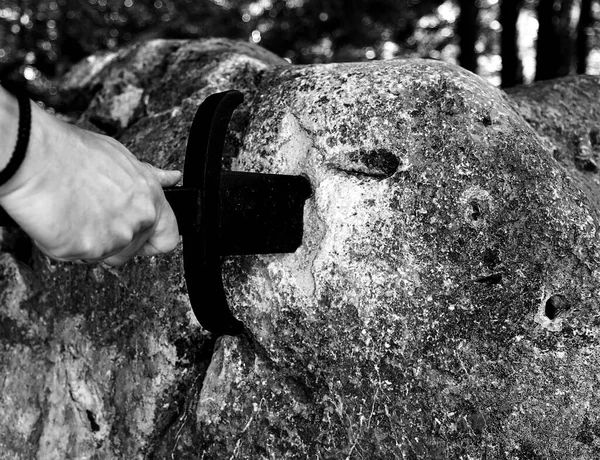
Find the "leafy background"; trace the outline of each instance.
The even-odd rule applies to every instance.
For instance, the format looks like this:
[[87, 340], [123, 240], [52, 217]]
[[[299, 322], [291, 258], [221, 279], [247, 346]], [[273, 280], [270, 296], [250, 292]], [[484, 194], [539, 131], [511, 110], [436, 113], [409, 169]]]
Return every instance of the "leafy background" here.
[[193, 38], [215, 36], [235, 38], [258, 43], [296, 64], [418, 57], [438, 59], [458, 64], [481, 75], [496, 85], [509, 86], [578, 72], [592, 74], [600, 74], [600, 0], [238, 0], [0, 0], [0, 79], [21, 80], [38, 99], [50, 101], [56, 92], [56, 82], [75, 62], [96, 51], [113, 49], [127, 43], [153, 38]]

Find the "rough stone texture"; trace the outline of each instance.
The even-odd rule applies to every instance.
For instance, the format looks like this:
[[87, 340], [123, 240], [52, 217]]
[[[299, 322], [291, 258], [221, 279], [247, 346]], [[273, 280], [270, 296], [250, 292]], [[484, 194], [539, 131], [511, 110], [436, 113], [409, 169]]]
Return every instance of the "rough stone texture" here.
[[[0, 240], [0, 459], [102, 459], [175, 458], [189, 407], [200, 390], [216, 339], [202, 330], [190, 311], [182, 273], [181, 250], [162, 257], [134, 260], [121, 269], [53, 263], [42, 256], [19, 231], [3, 229]], [[137, 156], [163, 167], [181, 167], [189, 125], [197, 104], [210, 92], [236, 88], [244, 92], [249, 106], [262, 72], [272, 65], [286, 62], [260, 49], [224, 40], [193, 42], [156, 40], [82, 62], [67, 76], [61, 89], [64, 100], [86, 109], [79, 115], [69, 110], [68, 117], [91, 129], [107, 131], [123, 140]], [[229, 142], [231, 150], [239, 140], [242, 126], [238, 120]]]
[[596, 213], [600, 213], [600, 178], [598, 173], [600, 165], [600, 105], [592, 103], [600, 99], [600, 79], [596, 76], [577, 76], [539, 83], [531, 87], [519, 87], [509, 90], [509, 96], [527, 122], [541, 135], [544, 145], [561, 165], [567, 169], [569, 175], [586, 195]]
[[598, 185], [595, 171], [600, 83], [597, 78], [566, 79], [512, 91], [509, 97], [468, 72], [439, 62], [417, 60], [294, 67], [256, 47], [220, 40], [194, 42], [152, 41], [82, 63], [63, 84], [64, 101], [85, 97], [79, 123], [114, 134], [141, 158], [162, 166], [180, 166], [188, 125], [199, 102], [211, 92], [237, 87], [246, 94], [246, 102], [235, 118], [226, 151], [234, 169], [307, 175], [314, 191], [305, 208], [305, 241], [295, 254], [231, 257], [224, 260], [224, 280], [232, 308], [248, 329], [242, 336], [217, 339], [203, 333], [191, 315], [182, 278], [180, 252], [157, 258], [135, 260], [120, 270], [50, 263], [19, 234], [3, 232], [0, 261], [0, 364], [0, 458], [391, 459], [506, 459], [597, 458], [600, 454], [598, 313]]
[[[512, 107], [504, 94], [463, 70], [431, 61], [397, 61], [381, 63], [286, 68], [273, 73], [264, 82], [236, 168], [308, 175], [315, 191], [307, 207], [305, 244], [294, 254], [231, 259], [225, 276], [236, 314], [244, 321], [277, 373], [299, 384], [281, 392], [298, 398], [285, 401], [269, 386], [256, 388], [245, 406], [225, 391], [219, 419], [235, 420], [242, 444], [254, 447], [256, 434], [272, 429], [277, 442], [259, 444], [275, 459], [295, 435], [313, 458], [597, 458], [597, 332], [598, 260], [595, 212], [534, 132]], [[261, 400], [269, 411], [254, 410], [255, 429], [242, 430], [244, 417]], [[246, 375], [251, 380], [265, 368], [257, 362]]]

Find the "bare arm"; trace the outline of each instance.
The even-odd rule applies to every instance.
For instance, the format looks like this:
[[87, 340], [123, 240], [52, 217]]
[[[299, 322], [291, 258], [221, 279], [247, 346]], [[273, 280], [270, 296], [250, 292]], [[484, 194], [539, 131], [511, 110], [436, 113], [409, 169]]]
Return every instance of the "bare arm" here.
[[[180, 172], [161, 170], [139, 161], [121, 144], [112, 138], [87, 131], [61, 121], [32, 104], [32, 119], [29, 145], [24, 161], [12, 178], [0, 188], [0, 204], [33, 239], [43, 252], [58, 260], [104, 261], [112, 265], [121, 265], [136, 254], [151, 255], [172, 251], [179, 241], [177, 225], [174, 214], [164, 196], [162, 187], [174, 185], [180, 178]], [[8, 163], [16, 142], [18, 118], [17, 100], [0, 86], [0, 170]]]
[[17, 123], [19, 111], [16, 99], [0, 86], [0, 171], [4, 169], [9, 160], [17, 139]]

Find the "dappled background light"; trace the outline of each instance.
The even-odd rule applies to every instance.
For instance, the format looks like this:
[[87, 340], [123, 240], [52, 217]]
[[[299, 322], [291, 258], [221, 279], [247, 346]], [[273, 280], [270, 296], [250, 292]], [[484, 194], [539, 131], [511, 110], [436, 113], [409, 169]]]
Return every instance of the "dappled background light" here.
[[[257, 0], [0, 0], [0, 77], [25, 81], [33, 92], [42, 97], [55, 94], [57, 81], [73, 64], [89, 54], [102, 50], [109, 50], [131, 42], [155, 38], [197, 38], [213, 36], [236, 38], [256, 43], [297, 64], [423, 57], [466, 65], [461, 57], [459, 21], [467, 0]], [[470, 4], [477, 6], [476, 20], [477, 34], [472, 47], [476, 56], [474, 70], [495, 85], [501, 85], [501, 39], [500, 0], [479, 0]], [[532, 82], [536, 75], [536, 45], [538, 38], [538, 0], [513, 0], [520, 4], [517, 23], [517, 46], [523, 83]], [[591, 20], [585, 31], [589, 46], [589, 53], [585, 70], [590, 74], [600, 74], [600, 50], [598, 43], [600, 32], [600, 1], [591, 0]], [[549, 0], [557, 11], [568, 6], [569, 11], [560, 13], [560, 20], [568, 24], [570, 36], [574, 43], [581, 10], [586, 0]], [[568, 70], [575, 72], [576, 62], [572, 61]]]

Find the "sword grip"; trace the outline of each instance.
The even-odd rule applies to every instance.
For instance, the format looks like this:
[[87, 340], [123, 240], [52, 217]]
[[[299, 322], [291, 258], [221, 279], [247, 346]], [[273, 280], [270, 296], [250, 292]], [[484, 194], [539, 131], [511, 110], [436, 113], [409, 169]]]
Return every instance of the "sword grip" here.
[[168, 187], [163, 189], [165, 196], [171, 207], [175, 215], [181, 236], [194, 230], [197, 216], [198, 189], [183, 187]]
[[1, 206], [0, 208], [0, 227], [17, 227], [18, 225], [6, 212]]
[[[180, 234], [192, 230], [195, 222], [198, 190], [192, 188], [176, 187], [168, 187], [163, 189], [166, 198], [174, 212], [178, 225]], [[18, 225], [4, 209], [0, 206], [0, 227], [18, 227]]]

